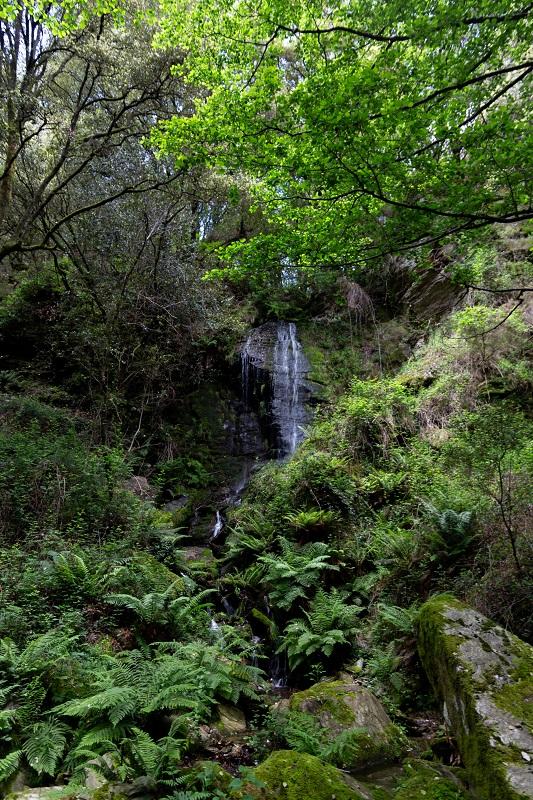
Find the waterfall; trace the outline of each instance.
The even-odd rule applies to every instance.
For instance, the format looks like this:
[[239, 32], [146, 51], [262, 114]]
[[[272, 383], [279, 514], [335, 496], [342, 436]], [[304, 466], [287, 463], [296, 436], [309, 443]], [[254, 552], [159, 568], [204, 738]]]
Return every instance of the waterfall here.
[[211, 535], [211, 540], [215, 540], [220, 534], [224, 527], [224, 520], [221, 511], [217, 509], [215, 523], [212, 530]]
[[278, 450], [280, 457], [291, 455], [303, 438], [302, 424], [307, 420], [307, 411], [305, 407], [300, 401], [300, 388], [302, 381], [302, 377], [300, 373], [301, 346], [297, 339], [296, 324], [279, 322], [277, 332], [277, 337], [274, 349], [272, 375], [272, 413], [279, 432]]
[[280, 459], [292, 455], [304, 436], [304, 426], [309, 420], [308, 401], [312, 392], [307, 378], [309, 365], [297, 336], [296, 323], [280, 321], [267, 323], [250, 331], [241, 349], [241, 395], [245, 408], [254, 408], [259, 414], [268, 443], [271, 456]]
[[[233, 427], [239, 432], [239, 453], [245, 455], [241, 474], [226, 494], [224, 506], [217, 511], [211, 530], [210, 542], [215, 550], [219, 547], [225, 526], [225, 510], [238, 505], [254, 469], [268, 459], [282, 460], [293, 454], [305, 436], [305, 426], [310, 420], [309, 402], [314, 390], [307, 379], [310, 367], [297, 336], [296, 323], [280, 321], [267, 323], [250, 331], [240, 351], [241, 404]], [[273, 654], [269, 662], [270, 679], [275, 690], [287, 687], [288, 666], [286, 655]], [[252, 664], [258, 664], [257, 649], [262, 641], [256, 636], [252, 636]], [[220, 597], [220, 603], [229, 617], [236, 613], [227, 597]], [[217, 622], [211, 618], [210, 627], [214, 636], [222, 635]], [[270, 617], [271, 612], [265, 597], [266, 614]], [[255, 432], [253, 437], [247, 437], [248, 430]], [[254, 436], [259, 427], [261, 437]], [[247, 423], [253, 418], [255, 427]]]
[[250, 333], [247, 338], [240, 353], [241, 369], [241, 387], [243, 399], [245, 406], [249, 406], [250, 396], [249, 398], [250, 378], [250, 356], [251, 340], [253, 333]]

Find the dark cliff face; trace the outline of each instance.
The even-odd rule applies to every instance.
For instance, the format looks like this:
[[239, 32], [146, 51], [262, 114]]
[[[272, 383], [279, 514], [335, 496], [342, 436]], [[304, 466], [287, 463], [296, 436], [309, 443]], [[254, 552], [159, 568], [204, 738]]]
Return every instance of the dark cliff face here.
[[307, 379], [310, 367], [297, 338], [297, 331], [295, 323], [279, 321], [266, 323], [250, 332], [241, 350], [241, 376], [242, 394], [245, 405], [258, 411], [272, 456], [282, 458], [292, 454], [304, 437], [304, 427], [310, 420], [309, 400], [313, 392]]

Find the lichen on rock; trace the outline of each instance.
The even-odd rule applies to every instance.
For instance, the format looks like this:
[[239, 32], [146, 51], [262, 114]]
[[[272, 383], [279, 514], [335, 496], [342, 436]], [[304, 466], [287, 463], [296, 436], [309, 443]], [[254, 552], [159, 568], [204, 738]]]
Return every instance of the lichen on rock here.
[[445, 719], [456, 738], [474, 795], [482, 800], [522, 800], [533, 797], [533, 732], [531, 728], [531, 711], [533, 699], [533, 649], [520, 640], [473, 609], [463, 605], [449, 595], [431, 598], [421, 609], [419, 626], [419, 650], [422, 662], [435, 691], [442, 701]]

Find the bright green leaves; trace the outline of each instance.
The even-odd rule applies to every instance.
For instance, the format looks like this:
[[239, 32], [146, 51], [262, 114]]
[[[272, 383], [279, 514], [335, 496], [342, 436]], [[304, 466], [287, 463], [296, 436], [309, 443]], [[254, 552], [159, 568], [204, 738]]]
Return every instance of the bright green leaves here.
[[491, 223], [518, 220], [527, 217], [529, 198], [523, 167], [527, 160], [527, 134], [524, 127], [526, 81], [531, 71], [528, 52], [531, 25], [519, 3], [457, 4], [447, 0], [436, 7], [422, 0], [379, 2], [283, 3], [272, 0], [220, 4], [205, 0], [190, 4], [163, 1], [160, 41], [182, 48], [186, 55], [181, 69], [192, 85], [203, 88], [194, 118], [171, 122], [154, 134], [154, 143], [165, 153], [174, 153], [180, 164], [205, 164], [225, 172], [244, 172], [253, 177], [258, 204], [269, 225], [268, 235], [234, 246], [228, 257], [246, 271], [274, 270], [283, 262], [303, 271], [307, 266], [347, 269], [425, 241], [437, 241], [454, 232]]
[[91, 19], [106, 14], [110, 14], [117, 20], [123, 19], [126, 8], [125, 3], [121, 0], [84, 0], [80, 2], [73, 0], [64, 0], [51, 4], [42, 0], [30, 3], [13, 0], [0, 0], [0, 20], [13, 20], [20, 9], [25, 8], [36, 21], [43, 22], [52, 34], [58, 36], [63, 36], [87, 26]]

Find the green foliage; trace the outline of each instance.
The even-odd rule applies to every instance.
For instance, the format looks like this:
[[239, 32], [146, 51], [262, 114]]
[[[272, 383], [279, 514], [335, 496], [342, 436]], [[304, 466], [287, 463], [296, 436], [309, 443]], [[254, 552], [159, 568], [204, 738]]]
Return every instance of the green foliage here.
[[29, 765], [39, 774], [44, 773], [53, 776], [56, 772], [58, 764], [64, 752], [67, 742], [66, 736], [68, 728], [55, 721], [38, 723], [33, 726], [29, 738], [24, 742], [23, 749]]
[[306, 509], [289, 513], [286, 518], [288, 523], [297, 531], [306, 534], [310, 536], [319, 534], [324, 530], [328, 531], [338, 519], [337, 514], [333, 511], [317, 508], [313, 509]]
[[206, 628], [209, 623], [209, 615], [208, 610], [211, 606], [204, 600], [212, 594], [213, 590], [206, 590], [192, 595], [182, 594], [183, 588], [183, 582], [181, 578], [169, 585], [164, 592], [151, 592], [141, 597], [136, 597], [132, 595], [115, 593], [107, 595], [104, 599], [109, 604], [129, 612], [140, 626], [141, 633], [154, 627], [159, 631], [166, 628], [174, 636], [186, 639]]
[[[46, 710], [44, 720], [20, 727], [23, 717], [19, 706], [14, 714], [15, 740], [22, 740], [21, 753], [17, 750], [4, 760], [4, 775], [15, 769], [23, 752], [29, 765], [39, 774], [53, 775], [66, 768], [77, 781], [90, 761], [102, 762], [102, 769], [124, 779], [145, 773], [161, 781], [172, 775], [190, 743], [195, 724], [209, 719], [215, 699], [238, 702], [241, 695], [257, 700], [256, 688], [262, 678], [260, 669], [242, 664], [240, 656], [226, 649], [222, 658], [220, 649], [198, 641], [188, 644], [168, 642], [143, 653], [136, 651], [125, 652], [116, 657], [52, 631], [30, 642], [25, 650], [19, 651], [6, 641], [2, 642], [3, 675], [12, 673], [22, 685], [21, 698], [31, 685], [32, 676], [39, 676], [44, 685], [47, 705], [65, 694], [64, 678], [77, 676], [70, 698]], [[171, 711], [175, 717], [168, 733], [156, 741], [146, 729], [146, 722]], [[6, 691], [18, 693], [20, 688], [7, 684]], [[111, 756], [113, 765], [106, 762]]]
[[269, 599], [274, 607], [289, 610], [297, 600], [307, 599], [309, 589], [316, 586], [322, 573], [328, 570], [339, 570], [338, 566], [328, 563], [332, 554], [327, 544], [319, 542], [310, 543], [302, 546], [296, 545], [284, 538], [280, 538], [281, 552], [279, 556], [267, 555], [261, 557], [260, 562], [266, 565], [267, 569], [264, 581], [270, 586]]
[[158, 468], [155, 480], [160, 489], [171, 488], [175, 494], [179, 494], [181, 487], [203, 488], [211, 482], [212, 476], [210, 472], [197, 458], [183, 456], [161, 464]]
[[[466, 9], [449, 0], [430, 13], [423, 3], [378, 2], [293, 2], [288, 6], [274, 0], [265, 0], [252, 10], [246, 4], [197, 0], [192, 6], [185, 2], [161, 2], [160, 40], [188, 53], [180, 72], [199, 92], [194, 114], [163, 121], [152, 137], [160, 152], [174, 156], [179, 167], [207, 166], [225, 172], [245, 171], [254, 182], [254, 193], [270, 224], [258, 235], [232, 242], [224, 254], [227, 267], [216, 272], [237, 279], [249, 273], [254, 284], [275, 285], [280, 279], [280, 265], [289, 263], [303, 280], [321, 269], [355, 273], [361, 263], [379, 264], [383, 256], [498, 221], [513, 222], [528, 217], [528, 188], [520, 166], [527, 161], [527, 90], [530, 25], [526, 9], [517, 1]], [[498, 164], [490, 156], [503, 130], [507, 134]]]
[[340, 406], [343, 413], [343, 435], [352, 452], [359, 450], [386, 453], [401, 434], [409, 433], [413, 427], [411, 414], [413, 407], [413, 399], [406, 387], [397, 380], [363, 381], [355, 378], [348, 394], [342, 401]]
[[136, 500], [120, 486], [128, 474], [122, 451], [102, 447], [91, 447], [88, 441], [76, 431], [75, 421], [55, 411], [39, 405], [40, 414], [31, 422], [26, 423], [26, 415], [36, 404], [22, 401], [9, 416], [4, 417], [0, 430], [0, 533], [5, 541], [19, 540], [54, 529], [64, 530], [76, 538], [98, 537], [102, 539], [116, 535], [126, 527], [132, 526], [136, 517]]
[[[318, 720], [309, 713], [293, 710], [271, 712], [266, 722], [266, 728], [269, 734], [279, 746], [318, 757], [322, 761], [343, 768], [357, 763], [363, 758], [368, 745], [368, 734], [363, 728], [349, 727], [334, 736], [331, 731], [321, 726]], [[397, 734], [398, 738], [397, 745], [399, 754], [402, 746], [401, 737], [398, 729]]]
[[277, 652], [287, 652], [290, 668], [294, 669], [304, 664], [312, 664], [319, 653], [329, 659], [336, 649], [350, 647], [358, 627], [358, 617], [362, 610], [360, 606], [347, 604], [348, 593], [333, 589], [329, 592], [319, 589], [310, 605], [309, 611], [304, 612], [305, 619], [297, 619], [287, 625], [282, 643]]
[[469, 511], [456, 512], [452, 509], [446, 509], [440, 512], [428, 503], [427, 510], [437, 530], [435, 546], [446, 554], [449, 558], [453, 558], [464, 555], [472, 543], [474, 536], [472, 531], [473, 521], [473, 514]]

